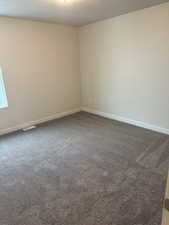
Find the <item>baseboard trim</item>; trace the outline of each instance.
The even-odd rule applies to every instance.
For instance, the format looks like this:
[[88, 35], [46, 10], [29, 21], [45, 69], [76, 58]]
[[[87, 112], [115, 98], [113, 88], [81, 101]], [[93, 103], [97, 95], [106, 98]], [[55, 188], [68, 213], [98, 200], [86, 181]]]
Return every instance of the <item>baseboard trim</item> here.
[[50, 121], [61, 118], [66, 116], [71, 115], [78, 112], [83, 111], [97, 115], [110, 119], [115, 120], [129, 124], [151, 130], [161, 133], [169, 135], [169, 129], [163, 128], [153, 125], [148, 124], [143, 122], [137, 121], [119, 116], [114, 114], [102, 112], [97, 110], [85, 107], [81, 107], [83, 108], [78, 108], [71, 110], [65, 112], [57, 113], [54, 115], [48, 116], [41, 119], [35, 121], [31, 121], [23, 124], [17, 125], [17, 126], [5, 129], [1, 129], [0, 132], [0, 136], [6, 134], [11, 133], [16, 131], [21, 130], [27, 127], [37, 125], [41, 123], [47, 122]]
[[26, 123], [18, 125], [17, 126], [5, 129], [1, 129], [0, 132], [0, 136], [6, 134], [14, 132], [20, 130], [24, 129], [24, 128], [40, 124], [46, 122], [61, 118], [66, 116], [71, 115], [75, 113], [79, 112], [82, 110], [79, 108], [75, 108], [77, 109], [70, 110], [65, 112], [57, 113], [54, 115], [49, 116], [42, 118], [38, 120], [32, 121], [30, 121]]
[[137, 121], [130, 119], [119, 116], [114, 114], [102, 112], [97, 110], [91, 109], [86, 107], [82, 107], [81, 110], [87, 112], [97, 115], [110, 119], [115, 120], [129, 124], [140, 127], [145, 128], [149, 130], [151, 130], [161, 133], [169, 135], [169, 129], [163, 128], [153, 125], [148, 124], [143, 122]]

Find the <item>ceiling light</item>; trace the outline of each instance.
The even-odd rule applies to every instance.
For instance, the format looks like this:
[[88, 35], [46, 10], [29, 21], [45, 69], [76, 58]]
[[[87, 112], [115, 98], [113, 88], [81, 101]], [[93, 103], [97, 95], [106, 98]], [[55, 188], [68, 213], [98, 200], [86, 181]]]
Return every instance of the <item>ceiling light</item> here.
[[60, 3], [64, 4], [68, 4], [73, 3], [73, 0], [59, 0]]
[[54, 4], [58, 4], [62, 6], [69, 6], [81, 1], [83, 0], [43, 0], [45, 1], [49, 1]]

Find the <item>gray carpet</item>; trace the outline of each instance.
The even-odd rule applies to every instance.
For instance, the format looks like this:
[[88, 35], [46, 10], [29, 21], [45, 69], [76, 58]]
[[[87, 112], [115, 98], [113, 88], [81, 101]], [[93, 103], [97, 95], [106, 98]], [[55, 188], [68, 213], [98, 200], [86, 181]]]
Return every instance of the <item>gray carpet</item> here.
[[30, 131], [26, 133], [20, 132], [4, 136], [0, 138], [0, 225], [160, 225], [161, 221], [162, 205], [169, 162], [169, 136], [162, 135], [151, 131], [95, 116], [87, 113], [82, 112], [65, 118], [41, 125], [35, 130]]

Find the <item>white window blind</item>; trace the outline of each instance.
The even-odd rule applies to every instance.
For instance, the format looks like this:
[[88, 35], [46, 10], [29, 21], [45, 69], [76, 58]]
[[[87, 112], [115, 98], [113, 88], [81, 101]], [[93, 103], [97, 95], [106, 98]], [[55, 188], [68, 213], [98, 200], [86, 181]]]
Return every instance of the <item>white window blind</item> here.
[[0, 66], [0, 108], [4, 108], [8, 106], [6, 93], [5, 88], [3, 77], [2, 70]]

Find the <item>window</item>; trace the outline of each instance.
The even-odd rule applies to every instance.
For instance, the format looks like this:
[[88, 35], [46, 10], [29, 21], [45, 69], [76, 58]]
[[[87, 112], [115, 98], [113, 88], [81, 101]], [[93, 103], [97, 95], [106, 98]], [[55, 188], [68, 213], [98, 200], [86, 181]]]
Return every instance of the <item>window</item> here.
[[4, 108], [8, 106], [6, 93], [5, 88], [4, 82], [3, 79], [2, 69], [0, 67], [0, 108]]

